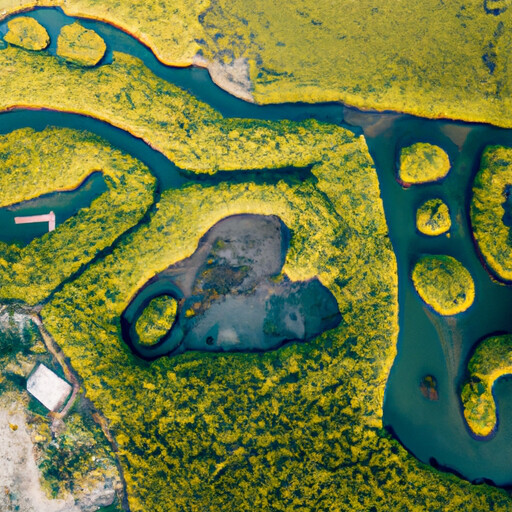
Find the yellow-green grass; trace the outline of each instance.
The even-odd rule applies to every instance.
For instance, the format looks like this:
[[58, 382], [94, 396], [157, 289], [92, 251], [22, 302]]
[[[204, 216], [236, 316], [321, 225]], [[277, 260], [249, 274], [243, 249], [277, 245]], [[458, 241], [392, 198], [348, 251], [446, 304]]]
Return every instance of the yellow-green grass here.
[[[225, 119], [219, 113], [178, 88], [155, 76], [137, 59], [125, 54], [114, 52], [114, 62], [110, 65], [88, 68], [74, 67], [49, 54], [28, 52], [11, 47], [0, 51], [0, 111], [19, 105], [34, 108], [47, 108], [84, 114], [103, 120], [144, 140], [154, 148], [160, 151], [180, 167], [199, 173], [215, 173], [218, 169], [227, 170], [273, 168], [292, 166], [304, 167], [323, 160], [327, 154], [352, 137], [351, 132], [312, 120], [296, 123], [288, 121], [275, 122], [240, 119]], [[248, 150], [254, 155], [250, 160], [245, 157]]]
[[497, 422], [497, 414], [495, 401], [492, 392], [495, 382], [501, 377], [512, 374], [512, 335], [501, 335], [487, 338], [478, 345], [468, 364], [467, 378], [462, 390], [461, 396], [464, 409], [464, 415], [469, 426], [476, 435], [485, 436], [491, 434]]
[[139, 342], [143, 345], [151, 346], [158, 342], [160, 338], [168, 332], [172, 325], [176, 317], [178, 306], [177, 300], [170, 296], [161, 296], [152, 300], [144, 310], [137, 321], [135, 328], [136, 332], [139, 337]]
[[21, 16], [13, 19], [8, 22], [8, 32], [4, 35], [4, 40], [9, 43], [30, 50], [41, 50], [45, 48], [49, 45], [50, 39], [48, 33], [44, 27], [34, 19], [30, 17]]
[[328, 2], [313, 2], [305, 0], [278, 3], [272, 0], [263, 0], [254, 5], [241, 0], [214, 0], [202, 21], [206, 36], [205, 55], [210, 58], [228, 61], [234, 58], [248, 59], [253, 90], [252, 94], [257, 102], [268, 103], [283, 101], [340, 101], [365, 109], [393, 109], [427, 117], [445, 117], [510, 124], [510, 87], [512, 82], [508, 64], [508, 52], [512, 39], [507, 27], [511, 20], [512, 8], [497, 17], [485, 12], [483, 0], [474, 2], [425, 0], [382, 2], [373, 0]]
[[455, 315], [468, 309], [473, 303], [475, 296], [475, 288], [473, 278], [467, 269], [457, 260], [451, 256], [441, 255], [424, 255], [417, 261], [412, 272], [412, 281], [417, 292], [424, 302], [441, 315], [446, 316]]
[[66, 60], [81, 66], [95, 66], [104, 56], [106, 49], [106, 45], [103, 39], [93, 30], [86, 29], [77, 22], [70, 25], [66, 25], [62, 28], [57, 41], [57, 54]]
[[299, 101], [341, 101], [363, 109], [396, 110], [433, 118], [443, 117], [512, 126], [511, 76], [507, 62], [512, 38], [507, 26], [511, 23], [512, 7], [497, 15], [487, 14], [482, 1], [466, 2], [459, 0], [441, 3], [437, 0], [419, 0], [383, 3], [373, 0], [326, 2], [262, 0], [256, 4], [240, 0], [215, 0], [126, 2], [101, 0], [0, 0], [0, 8], [5, 15], [38, 5], [61, 6], [67, 14], [105, 20], [133, 34], [150, 47], [164, 63], [181, 66], [191, 65], [199, 53], [207, 61], [232, 62], [236, 59], [247, 61], [254, 100], [260, 103]]
[[53, 231], [35, 239], [24, 248], [0, 242], [0, 298], [5, 299], [19, 299], [33, 305], [42, 300], [61, 283], [113, 242], [122, 233], [137, 224], [154, 200], [155, 179], [146, 167], [138, 161], [116, 149], [95, 135], [70, 129], [48, 128], [40, 132], [29, 129], [21, 129], [0, 137], [0, 207], [8, 206], [52, 192], [74, 189], [94, 172], [101, 171], [108, 186], [108, 190]]
[[[397, 288], [396, 265], [387, 234], [376, 174], [362, 139], [353, 139], [312, 169], [313, 176], [303, 182], [290, 178], [271, 185], [234, 181], [216, 185], [199, 183], [164, 192], [151, 221], [122, 239], [111, 255], [94, 263], [75, 281], [65, 285], [42, 311], [44, 322], [82, 377], [89, 398], [106, 415], [117, 442], [126, 481], [131, 510], [161, 512], [171, 510], [348, 510], [367, 511], [373, 507], [389, 510], [484, 510], [492, 506], [505, 510], [511, 503], [505, 492], [484, 486], [474, 487], [452, 475], [445, 475], [419, 463], [381, 430], [384, 387], [396, 349], [397, 330]], [[262, 354], [233, 354], [189, 353], [148, 363], [138, 360], [120, 338], [119, 317], [139, 288], [159, 271], [193, 253], [202, 235], [223, 217], [241, 213], [277, 214], [291, 230], [292, 238], [283, 271], [294, 281], [316, 276], [335, 294], [343, 319], [341, 326], [309, 342]], [[248, 148], [248, 164], [258, 152]]]
[[[127, 480], [131, 510], [163, 511], [205, 508], [212, 510], [285, 510], [308, 507], [312, 510], [427, 510], [487, 510], [492, 506], [506, 510], [511, 501], [505, 492], [483, 486], [476, 487], [420, 464], [381, 430], [384, 388], [396, 350], [398, 304], [396, 265], [387, 233], [376, 174], [364, 142], [343, 129], [311, 121], [300, 123], [223, 119], [217, 112], [153, 76], [135, 59], [116, 53], [113, 65], [90, 69], [72, 68], [45, 54], [35, 56], [10, 48], [0, 53], [0, 61], [14, 82], [2, 81], [0, 108], [24, 105], [82, 112], [115, 124], [143, 138], [191, 172], [314, 165], [312, 178], [301, 182], [291, 176], [274, 185], [235, 181], [214, 186], [204, 183], [165, 192], [149, 223], [124, 236], [111, 254], [92, 263], [78, 279], [65, 285], [42, 311], [46, 324], [81, 376], [88, 396], [107, 417], [120, 448], [120, 456]], [[236, 213], [278, 214], [293, 232], [284, 272], [296, 280], [317, 276], [336, 295], [343, 319], [341, 326], [306, 344], [295, 344], [267, 354], [186, 354], [148, 364], [136, 359], [120, 337], [119, 316], [135, 293], [148, 279], [169, 265], [193, 253], [201, 236], [220, 219]], [[46, 80], [46, 87], [22, 81], [21, 70], [30, 78]]]
[[446, 177], [450, 169], [450, 161], [448, 156], [444, 150], [438, 146], [427, 143], [416, 143], [412, 145], [401, 149], [398, 173], [398, 179], [406, 186], [427, 183], [441, 180]]
[[428, 236], [438, 236], [449, 231], [451, 227], [451, 222], [449, 208], [441, 199], [437, 198], [425, 201], [418, 209], [416, 215], [416, 226], [419, 232]]
[[119, 27], [135, 36], [145, 44], [153, 49], [158, 58], [169, 65], [185, 66], [190, 65], [194, 56], [198, 51], [200, 47], [196, 41], [202, 30], [198, 18], [202, 11], [208, 8], [208, 2], [204, 0], [188, 0], [184, 2], [172, 2], [168, 0], [158, 1], [130, 2], [117, 0], [0, 0], [0, 11], [3, 16], [40, 6], [54, 6], [62, 8], [67, 15], [95, 19], [106, 22]]
[[512, 148], [497, 146], [488, 146], [483, 153], [479, 171], [476, 176], [473, 185], [473, 195], [470, 209], [470, 213], [474, 237], [486, 263], [498, 279], [506, 281], [512, 281], [512, 248], [511, 227], [506, 225], [503, 220], [506, 213], [507, 187], [512, 186]]

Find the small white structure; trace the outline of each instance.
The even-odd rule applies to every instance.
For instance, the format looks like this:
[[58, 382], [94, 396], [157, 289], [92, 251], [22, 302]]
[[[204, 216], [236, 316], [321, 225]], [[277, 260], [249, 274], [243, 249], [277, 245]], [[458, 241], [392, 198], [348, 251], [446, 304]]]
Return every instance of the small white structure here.
[[47, 222], [49, 227], [48, 228], [49, 233], [55, 229], [56, 223], [56, 219], [55, 215], [52, 210], [49, 214], [41, 215], [30, 216], [16, 217], [14, 218], [15, 224], [27, 224], [32, 223]]
[[72, 391], [72, 386], [44, 365], [40, 364], [34, 372], [29, 377], [27, 381], [27, 391], [47, 408], [52, 411], [58, 411], [65, 403]]

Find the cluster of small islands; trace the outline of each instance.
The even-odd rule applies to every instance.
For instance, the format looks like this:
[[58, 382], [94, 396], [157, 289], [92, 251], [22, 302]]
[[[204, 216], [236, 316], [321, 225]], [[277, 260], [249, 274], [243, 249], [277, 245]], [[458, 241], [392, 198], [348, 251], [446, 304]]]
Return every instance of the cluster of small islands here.
[[[446, 7], [446, 17], [481, 37], [475, 75], [467, 78], [466, 92], [478, 89], [475, 80], [489, 88], [469, 105], [463, 93], [439, 85], [443, 71], [432, 67], [432, 82], [419, 84], [404, 76], [420, 66], [420, 50], [369, 85], [363, 63], [335, 62], [360, 72], [342, 82], [340, 70], [308, 82], [304, 70], [321, 75], [321, 50], [333, 28], [330, 8], [294, 8], [285, 20], [270, 0], [251, 10], [240, 2], [186, 5], [115, 5], [102, 0], [48, 1], [42, 8], [0, 0], [0, 327], [0, 461], [0, 510], [29, 512], [293, 511], [512, 511], [509, 428], [512, 357], [512, 137], [509, 119], [490, 96], [506, 96], [508, 84], [500, 55], [507, 43], [506, 23], [512, 14], [504, 0]], [[392, 8], [373, 2], [360, 20], [382, 30], [386, 17], [402, 23]], [[290, 26], [312, 35], [312, 62], [305, 64]], [[296, 71], [278, 60], [279, 52], [297, 57]], [[446, 67], [470, 65], [456, 52]], [[345, 31], [354, 30], [351, 5]], [[417, 16], [428, 7], [411, 5]], [[368, 48], [381, 45], [371, 34]], [[404, 39], [414, 37], [406, 25]]]

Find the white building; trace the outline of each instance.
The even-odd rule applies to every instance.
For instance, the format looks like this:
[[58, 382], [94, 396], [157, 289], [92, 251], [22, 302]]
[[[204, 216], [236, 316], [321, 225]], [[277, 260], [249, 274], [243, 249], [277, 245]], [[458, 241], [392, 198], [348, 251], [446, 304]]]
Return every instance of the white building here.
[[39, 364], [37, 368], [29, 377], [27, 381], [27, 391], [48, 409], [51, 411], [57, 411], [63, 407], [72, 392], [72, 386], [53, 372], [43, 364]]

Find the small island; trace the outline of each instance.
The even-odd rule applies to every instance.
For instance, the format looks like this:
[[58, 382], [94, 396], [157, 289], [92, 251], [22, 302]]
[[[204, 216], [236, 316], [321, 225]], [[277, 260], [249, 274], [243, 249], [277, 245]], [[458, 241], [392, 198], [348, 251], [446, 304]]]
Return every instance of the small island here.
[[94, 30], [85, 29], [80, 23], [76, 22], [72, 24], [63, 26], [57, 41], [57, 55], [68, 61], [78, 65], [87, 67], [97, 65], [105, 54], [106, 49], [106, 45], [104, 41]]
[[414, 267], [412, 274], [412, 281], [417, 292], [424, 302], [440, 315], [449, 316], [457, 314], [466, 310], [472, 305], [475, 295], [475, 288], [473, 279], [467, 269], [455, 258], [445, 255], [425, 255], [418, 260]]
[[427, 143], [419, 142], [401, 149], [399, 161], [398, 180], [406, 187], [413, 185], [422, 184], [441, 180], [447, 176], [451, 166], [449, 158], [446, 152], [438, 146]]
[[445, 202], [438, 198], [428, 200], [418, 208], [416, 216], [416, 225], [419, 232], [428, 236], [438, 236], [448, 232], [451, 227], [451, 222], [449, 209]]
[[47, 48], [50, 42], [50, 38], [46, 29], [34, 19], [30, 17], [22, 17], [24, 16], [15, 18], [8, 22], [8, 31], [4, 38], [6, 42], [25, 49], [38, 51]]
[[178, 307], [178, 301], [173, 297], [169, 295], [162, 295], [151, 300], [136, 322], [135, 326], [135, 330], [137, 334], [140, 345], [150, 346], [155, 345], [171, 328], [176, 318]]

